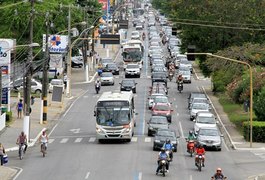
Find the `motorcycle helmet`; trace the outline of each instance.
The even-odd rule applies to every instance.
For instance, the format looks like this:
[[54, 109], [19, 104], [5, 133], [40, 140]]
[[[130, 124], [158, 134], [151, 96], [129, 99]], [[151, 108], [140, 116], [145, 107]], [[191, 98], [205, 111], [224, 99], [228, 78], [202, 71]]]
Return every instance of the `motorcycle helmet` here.
[[217, 168], [216, 171], [216, 172], [220, 172], [221, 174], [222, 170], [221, 168]]
[[193, 133], [193, 131], [191, 129], [189, 132], [189, 135], [192, 135]]
[[165, 152], [165, 148], [161, 148], [161, 152], [165, 153], [163, 152]]
[[170, 139], [166, 139], [166, 143], [169, 144], [171, 142]]
[[202, 144], [198, 144], [198, 148], [203, 148]]

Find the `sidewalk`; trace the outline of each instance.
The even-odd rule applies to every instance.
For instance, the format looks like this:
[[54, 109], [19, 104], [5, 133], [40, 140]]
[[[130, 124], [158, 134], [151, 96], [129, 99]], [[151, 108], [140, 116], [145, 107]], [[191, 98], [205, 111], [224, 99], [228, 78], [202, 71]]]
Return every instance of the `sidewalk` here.
[[[63, 99], [63, 106], [61, 106], [61, 103], [50, 103], [50, 96], [48, 99], [48, 111], [47, 124], [40, 124], [41, 108], [41, 98], [35, 98], [35, 103], [31, 106], [32, 110], [30, 117], [30, 132], [29, 137], [30, 141], [28, 145], [30, 149], [37, 140], [43, 129], [47, 129], [49, 133], [53, 126], [58, 123], [58, 121], [63, 113], [67, 110], [74, 100], [86, 91], [77, 86], [73, 86], [75, 84], [79, 84], [90, 83], [86, 82], [85, 72], [85, 68], [72, 68], [72, 88], [71, 91], [72, 97], [69, 98], [65, 97]], [[23, 129], [23, 118], [18, 120], [17, 116], [16, 105], [18, 101], [18, 98], [12, 96], [10, 100], [11, 104], [11, 109], [13, 116], [13, 120], [8, 127], [4, 128], [0, 133], [0, 141], [4, 146], [7, 152], [14, 151], [18, 150], [18, 146], [16, 145], [16, 141], [18, 136]], [[4, 166], [0, 166], [0, 180], [12, 179], [18, 171], [16, 168], [8, 167], [8, 164]], [[119, 51], [119, 45], [115, 45], [109, 49], [109, 56], [115, 59]], [[95, 48], [98, 53], [100, 57], [106, 57], [106, 51], [99, 43]], [[91, 77], [89, 78], [91, 83], [97, 72], [90, 72]], [[51, 94], [48, 95], [51, 96]]]
[[[224, 111], [222, 106], [219, 102], [219, 99], [215, 96], [214, 95], [211, 89], [211, 85], [207, 87], [202, 87], [202, 91], [206, 93], [208, 96], [213, 106], [213, 110], [214, 110], [220, 123], [219, 125], [221, 132], [224, 136], [226, 142], [230, 148], [238, 150], [261, 150], [259, 149], [265, 150], [265, 143], [252, 143], [252, 148], [250, 148], [250, 143], [246, 141], [245, 140], [243, 136], [239, 133], [235, 126], [229, 119], [227, 115]], [[199, 66], [195, 63], [193, 63], [193, 67], [195, 72], [195, 78], [199, 80], [210, 80], [209, 78], [205, 78], [200, 71]]]

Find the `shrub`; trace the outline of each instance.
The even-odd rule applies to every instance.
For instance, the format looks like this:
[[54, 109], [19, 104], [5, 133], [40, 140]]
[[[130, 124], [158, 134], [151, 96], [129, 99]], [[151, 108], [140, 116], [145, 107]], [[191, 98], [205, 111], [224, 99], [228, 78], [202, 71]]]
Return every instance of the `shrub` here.
[[254, 99], [254, 101], [253, 108], [257, 117], [257, 120], [260, 121], [265, 121], [265, 102], [264, 104], [265, 96], [265, 85], [260, 92]]
[[[253, 142], [265, 142], [265, 122], [257, 121], [253, 121], [252, 126], [253, 124], [252, 134], [252, 138]], [[243, 134], [245, 139], [249, 141], [249, 122], [244, 122], [243, 125]]]
[[7, 113], [6, 111], [6, 122], [13, 120], [12, 119], [12, 111], [8, 111]]

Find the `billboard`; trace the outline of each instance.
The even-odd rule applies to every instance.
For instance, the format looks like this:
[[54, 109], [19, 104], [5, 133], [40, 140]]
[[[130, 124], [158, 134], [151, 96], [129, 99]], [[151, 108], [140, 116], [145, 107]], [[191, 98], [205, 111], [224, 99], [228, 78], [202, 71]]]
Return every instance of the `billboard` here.
[[102, 10], [107, 10], [108, 6], [108, 0], [98, 0], [98, 2], [102, 4]]
[[[48, 41], [49, 45], [48, 43], [49, 51], [51, 53], [66, 53], [68, 49], [68, 36], [66, 35], [49, 35]], [[46, 36], [47, 35], [43, 34], [43, 51], [45, 51], [46, 47]]]
[[61, 54], [50, 54], [50, 58], [49, 65], [50, 68], [62, 68], [63, 66], [63, 55]]

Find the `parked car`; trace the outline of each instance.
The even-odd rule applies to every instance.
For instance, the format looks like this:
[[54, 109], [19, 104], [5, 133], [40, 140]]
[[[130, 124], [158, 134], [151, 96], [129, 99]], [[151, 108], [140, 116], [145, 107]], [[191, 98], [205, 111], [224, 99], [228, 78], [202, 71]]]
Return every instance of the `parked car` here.
[[[33, 78], [31, 80], [31, 93], [33, 93], [40, 94], [42, 91], [42, 84], [38, 81]], [[14, 87], [12, 88], [16, 91], [20, 91], [23, 90], [23, 78], [19, 78], [10, 83], [10, 87]]]
[[77, 67], [78, 68], [82, 68], [84, 64], [83, 63], [83, 57], [81, 56], [75, 56], [70, 59], [72, 59], [71, 62], [71, 67], [73, 68]]
[[204, 146], [204, 147], [213, 148], [219, 151], [221, 151], [222, 142], [221, 137], [224, 136], [220, 134], [219, 130], [215, 127], [201, 127], [197, 134], [197, 140], [199, 143], [200, 144]]
[[107, 65], [106, 63], [105, 69], [104, 67], [103, 72], [110, 72], [114, 75], [119, 75], [119, 72], [120, 70], [116, 63], [108, 63]]
[[215, 117], [212, 113], [208, 112], [199, 112], [196, 114], [196, 118], [193, 120], [195, 121], [194, 128], [194, 132], [200, 131], [199, 130], [200, 128], [209, 127], [217, 127], [217, 122]]
[[140, 74], [141, 74], [140, 70], [140, 66], [137, 64], [127, 64], [125, 71], [125, 78], [127, 78], [129, 76], [135, 76], [139, 78], [140, 78]]
[[166, 118], [167, 117], [161, 116], [152, 116], [148, 122], [147, 121], [148, 127], [148, 136], [152, 136], [156, 133], [158, 129], [169, 129], [169, 124]]
[[156, 103], [152, 108], [152, 115], [166, 116], [165, 117], [167, 118], [168, 122], [170, 122], [171, 124], [172, 118], [172, 112], [173, 110], [171, 108], [171, 104], [160, 103]]
[[169, 139], [173, 145], [174, 149], [172, 150], [175, 152], [177, 152], [177, 146], [178, 142], [177, 141], [177, 137], [175, 132], [169, 129], [158, 129], [155, 135], [153, 144], [153, 148], [154, 152], [156, 150], [162, 150], [160, 149], [164, 146], [163, 145], [167, 139]]
[[119, 84], [121, 85], [120, 90], [121, 91], [133, 91], [131, 92], [136, 93], [136, 86], [137, 84], [134, 80], [130, 79], [126, 79], [122, 80], [123, 81]]
[[104, 72], [100, 75], [100, 79], [101, 85], [114, 85], [114, 78], [112, 73], [108, 72]]
[[61, 92], [64, 92], [64, 83], [62, 79], [52, 79], [50, 83], [49, 84], [49, 92], [52, 93], [53, 92], [53, 88], [54, 86], [58, 86], [63, 88], [63, 91]]
[[191, 105], [190, 112], [190, 120], [192, 120], [197, 116], [195, 115], [199, 112], [203, 112], [201, 111], [205, 112], [209, 112], [209, 107], [207, 103], [195, 103]]

